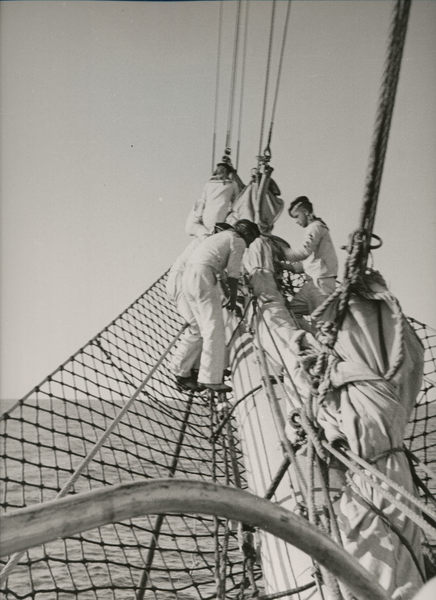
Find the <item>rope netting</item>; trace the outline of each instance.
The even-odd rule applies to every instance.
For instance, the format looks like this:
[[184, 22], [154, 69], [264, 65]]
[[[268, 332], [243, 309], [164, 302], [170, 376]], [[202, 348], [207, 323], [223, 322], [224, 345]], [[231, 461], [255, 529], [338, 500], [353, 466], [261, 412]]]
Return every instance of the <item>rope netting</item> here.
[[[2, 417], [1, 424], [1, 507], [6, 511], [52, 500], [59, 494], [131, 397], [180, 329], [182, 321], [165, 295], [165, 274], [130, 307]], [[104, 527], [29, 550], [0, 585], [5, 598], [109, 598], [204, 599], [216, 597], [216, 562], [225, 545], [225, 577], [226, 593], [232, 597], [237, 596], [245, 570], [244, 557], [238, 547], [237, 531], [223, 520], [205, 516], [172, 515], [143, 518]], [[191, 395], [179, 392], [164, 360], [118, 425], [76, 479], [70, 493], [79, 493], [100, 487], [146, 478], [182, 477], [235, 484], [235, 461], [237, 466], [238, 485], [244, 487], [243, 468], [236, 433], [233, 469], [229, 467], [228, 436], [211, 436], [220, 419], [216, 406], [206, 395]], [[258, 580], [261, 572], [255, 567], [255, 576]]]
[[[408, 448], [422, 463], [415, 463], [415, 467], [420, 477], [435, 496], [436, 491], [436, 481], [430, 477], [425, 467], [429, 467], [433, 473], [436, 473], [436, 331], [422, 323], [412, 318], [407, 318], [411, 324], [424, 345], [425, 351], [424, 375], [421, 390], [417, 400], [413, 416], [408, 425], [406, 437], [406, 443]], [[430, 502], [427, 494], [421, 492], [426, 503]]]
[[[232, 417], [222, 429], [216, 406], [204, 393], [192, 395], [178, 391], [165, 359], [153, 374], [129, 410], [89, 463], [83, 468], [84, 461], [180, 330], [181, 319], [165, 295], [165, 274], [123, 313], [1, 418], [1, 501], [3, 510], [8, 511], [54, 499], [76, 473], [71, 493], [79, 493], [100, 487], [146, 478], [180, 477], [206, 480], [245, 487], [243, 464], [236, 431]], [[197, 515], [156, 515], [107, 526], [31, 549], [25, 553], [0, 586], [5, 598], [36, 598], [40, 600], [58, 598], [214, 598], [219, 590], [228, 597], [251, 597], [247, 565], [239, 548], [237, 530], [221, 519]], [[428, 468], [436, 469], [436, 398], [434, 381], [436, 366], [436, 332], [414, 319], [409, 319], [426, 348], [425, 375], [420, 395], [407, 434], [407, 445], [419, 462], [415, 467], [422, 481], [433, 491], [435, 482], [430, 480]], [[255, 581], [261, 578], [260, 567], [254, 566]], [[229, 427], [234, 455], [229, 457]], [[294, 288], [301, 285], [301, 278], [294, 281]]]

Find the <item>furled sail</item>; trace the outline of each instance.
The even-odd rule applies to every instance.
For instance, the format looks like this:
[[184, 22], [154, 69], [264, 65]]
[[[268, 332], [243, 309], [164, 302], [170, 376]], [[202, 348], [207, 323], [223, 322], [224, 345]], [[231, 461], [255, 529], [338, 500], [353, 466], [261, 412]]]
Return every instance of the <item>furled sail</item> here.
[[256, 170], [250, 182], [242, 191], [233, 204], [231, 213], [227, 216], [226, 221], [232, 224], [241, 219], [247, 219], [257, 224], [262, 233], [269, 233], [273, 230], [273, 225], [280, 215], [284, 207], [284, 203], [280, 197], [280, 190], [274, 180], [271, 178], [272, 168], [265, 164], [260, 171]]

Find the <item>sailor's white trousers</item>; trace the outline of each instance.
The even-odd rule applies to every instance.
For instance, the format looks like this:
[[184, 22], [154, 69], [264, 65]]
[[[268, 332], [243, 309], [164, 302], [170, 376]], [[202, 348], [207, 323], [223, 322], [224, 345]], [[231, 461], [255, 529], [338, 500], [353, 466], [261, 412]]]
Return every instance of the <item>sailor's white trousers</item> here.
[[198, 369], [202, 347], [202, 339], [197, 322], [187, 301], [184, 293], [182, 284], [183, 276], [183, 271], [170, 271], [166, 284], [166, 289], [168, 297], [176, 304], [179, 314], [187, 321], [189, 325], [182, 335], [179, 343], [172, 357], [170, 369], [175, 376], [188, 377], [191, 375], [191, 369]]
[[183, 275], [182, 288], [186, 303], [187, 312], [184, 316], [188, 320], [190, 327], [182, 337], [173, 358], [173, 364], [175, 368], [174, 374], [185, 376], [187, 367], [193, 364], [202, 340], [200, 367], [198, 378], [198, 382], [217, 384], [222, 382], [226, 358], [225, 332], [223, 315], [222, 310], [221, 289], [214, 270], [210, 266], [199, 264], [193, 264], [186, 267]]

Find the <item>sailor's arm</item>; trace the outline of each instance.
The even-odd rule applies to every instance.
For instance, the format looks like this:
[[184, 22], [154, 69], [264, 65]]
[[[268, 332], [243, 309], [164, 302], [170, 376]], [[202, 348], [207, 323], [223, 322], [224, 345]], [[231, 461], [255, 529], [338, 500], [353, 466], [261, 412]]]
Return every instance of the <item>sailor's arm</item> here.
[[308, 258], [312, 254], [319, 244], [323, 233], [323, 226], [317, 222], [315, 222], [308, 226], [308, 230], [301, 246], [294, 249], [292, 248], [285, 248], [284, 251], [286, 263], [291, 263], [300, 262]]

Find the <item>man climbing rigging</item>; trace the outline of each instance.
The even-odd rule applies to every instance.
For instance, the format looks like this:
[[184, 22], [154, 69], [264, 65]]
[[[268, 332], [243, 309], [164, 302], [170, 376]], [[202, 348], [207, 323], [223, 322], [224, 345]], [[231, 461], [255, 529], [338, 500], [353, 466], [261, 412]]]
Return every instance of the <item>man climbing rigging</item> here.
[[220, 281], [225, 279], [231, 295], [227, 307], [231, 310], [235, 309], [242, 260], [245, 250], [260, 234], [257, 225], [247, 220], [240, 220], [234, 224], [233, 229], [223, 231], [205, 239], [195, 248], [187, 261], [183, 277], [183, 291], [186, 302], [186, 308], [191, 312], [184, 315], [190, 326], [184, 333], [172, 358], [171, 368], [178, 383], [184, 385], [191, 376], [191, 370], [197, 361], [199, 344], [202, 344], [197, 390], [206, 388], [216, 391], [231, 391], [231, 388], [223, 383], [223, 373], [226, 366], [226, 351], [224, 321], [222, 310], [222, 297]]
[[299, 196], [290, 204], [289, 215], [296, 220], [297, 224], [306, 229], [306, 233], [302, 245], [297, 248], [285, 249], [286, 260], [282, 265], [283, 269], [298, 273], [304, 272], [308, 279], [289, 305], [296, 315], [309, 315], [335, 290], [335, 282], [338, 271], [338, 261], [328, 228], [324, 221], [314, 215], [312, 203], [306, 196]]
[[230, 161], [227, 157], [223, 157], [222, 162], [218, 163], [213, 175], [205, 184], [201, 197], [195, 204], [188, 216], [186, 223], [185, 230], [189, 235], [198, 236], [210, 235], [213, 231], [214, 225], [219, 222], [224, 222], [231, 209], [233, 203], [239, 194], [241, 188], [239, 183], [240, 181], [233, 168]]

